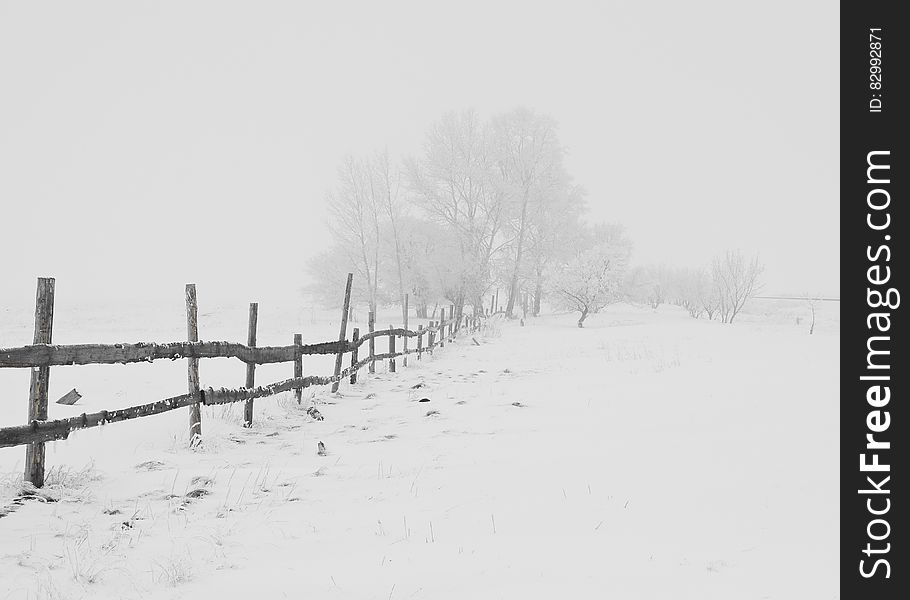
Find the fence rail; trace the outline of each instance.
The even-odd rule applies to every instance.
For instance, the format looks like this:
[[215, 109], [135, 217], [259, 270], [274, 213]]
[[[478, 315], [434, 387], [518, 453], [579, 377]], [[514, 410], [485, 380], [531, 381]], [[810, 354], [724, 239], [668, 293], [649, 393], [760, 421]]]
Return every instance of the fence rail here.
[[[357, 371], [365, 367], [374, 373], [376, 361], [389, 360], [389, 371], [395, 372], [395, 359], [415, 354], [418, 359], [451, 341], [463, 330], [473, 332], [481, 329], [488, 314], [453, 317], [455, 306], [450, 307], [448, 321], [443, 308], [440, 320], [414, 330], [392, 326], [360, 335], [356, 328], [350, 341], [346, 339], [346, 318], [350, 310], [351, 275], [349, 273], [343, 308], [342, 329], [338, 340], [303, 345], [300, 334], [294, 334], [294, 344], [289, 346], [255, 347], [255, 327], [258, 305], [251, 304], [249, 343], [190, 341], [162, 343], [145, 343], [56, 345], [50, 343], [50, 332], [35, 339], [49, 342], [0, 350], [0, 368], [36, 368], [44, 372], [52, 366], [100, 364], [125, 364], [168, 360], [188, 359], [190, 378], [189, 393], [131, 407], [87, 413], [68, 418], [47, 420], [47, 385], [31, 390], [29, 402], [40, 409], [27, 425], [0, 428], [0, 448], [28, 445], [26, 478], [39, 488], [44, 483], [44, 443], [66, 439], [72, 431], [158, 414], [182, 408], [191, 408], [191, 444], [196, 445], [201, 437], [201, 416], [198, 407], [246, 401], [244, 425], [252, 425], [252, 400], [294, 390], [300, 402], [300, 390], [312, 386], [333, 384], [333, 392], [346, 377], [355, 384]], [[192, 376], [198, 359], [235, 358], [247, 364], [247, 387], [233, 389], [219, 388], [200, 388]], [[295, 377], [261, 386], [252, 386], [255, 364], [294, 362]], [[335, 373], [329, 376], [302, 376], [301, 357], [308, 355], [337, 355]], [[41, 290], [53, 285], [53, 279], [39, 279], [39, 294], [35, 325], [50, 328], [43, 316], [48, 310], [46, 298], [42, 297]], [[195, 322], [195, 287], [191, 283], [187, 287], [187, 323]], [[374, 340], [380, 337], [389, 337], [389, 352], [376, 354]], [[395, 340], [398, 336], [405, 340], [403, 350], [396, 351]], [[368, 356], [359, 359], [359, 348], [368, 343]], [[351, 353], [351, 365], [342, 369], [343, 356]], [[417, 337], [416, 348], [408, 348], [406, 339]], [[191, 341], [196, 335], [193, 328], [188, 330]], [[370, 325], [373, 330], [373, 316], [371, 312]]]
[[248, 364], [269, 364], [291, 362], [301, 355], [332, 355], [349, 352], [373, 338], [393, 336], [400, 337], [416, 337], [430, 331], [439, 331], [437, 327], [424, 329], [423, 333], [400, 328], [379, 330], [362, 336], [356, 342], [342, 341], [331, 341], [312, 344], [265, 347], [246, 346], [240, 343], [221, 341], [150, 343], [90, 344], [62, 345], [39, 344], [10, 348], [0, 348], [0, 368], [18, 368], [102, 364], [128, 364], [165, 359], [174, 360], [190, 358], [236, 358]]

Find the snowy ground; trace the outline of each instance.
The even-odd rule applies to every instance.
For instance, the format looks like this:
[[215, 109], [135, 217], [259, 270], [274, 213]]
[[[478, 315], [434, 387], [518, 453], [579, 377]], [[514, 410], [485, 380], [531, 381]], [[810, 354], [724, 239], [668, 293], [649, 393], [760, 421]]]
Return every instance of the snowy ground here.
[[[335, 397], [322, 387], [307, 395], [326, 418], [313, 422], [289, 395], [257, 401], [257, 425], [250, 431], [239, 426], [240, 407], [205, 411], [203, 451], [185, 449], [186, 413], [181, 411], [82, 432], [48, 446], [49, 493], [58, 502], [27, 502], [0, 520], [0, 599], [75, 598], [577, 598], [837, 598], [838, 485], [837, 311], [825, 306], [815, 336], [788, 313], [759, 307], [734, 326], [692, 320], [670, 307], [656, 311], [620, 305], [592, 318], [581, 331], [570, 314], [532, 319], [525, 328], [512, 323], [474, 345], [465, 338], [393, 375], [383, 369]], [[51, 398], [77, 387], [84, 395], [81, 408], [52, 406], [51, 417], [147, 401], [185, 391], [185, 362], [150, 365], [53, 368]], [[55, 321], [55, 341], [62, 343], [182, 339], [179, 305], [159, 329], [126, 315], [135, 331], [95, 322], [94, 338], [72, 317]], [[260, 344], [286, 344], [295, 324], [308, 342], [332, 337], [330, 320], [296, 313], [274, 319], [261, 307]], [[203, 339], [245, 339], [243, 307], [233, 312], [201, 314]], [[5, 425], [24, 423], [27, 371], [1, 377]], [[0, 507], [16, 488], [24, 450], [0, 449]], [[221, 360], [202, 362], [203, 385], [240, 385], [243, 364]], [[30, 324], [25, 320], [22, 332], [5, 330], [2, 345], [28, 344]], [[290, 364], [257, 371], [258, 382], [290, 377]], [[312, 361], [307, 374], [326, 373], [331, 367]], [[317, 442], [324, 441], [329, 455], [317, 456]]]

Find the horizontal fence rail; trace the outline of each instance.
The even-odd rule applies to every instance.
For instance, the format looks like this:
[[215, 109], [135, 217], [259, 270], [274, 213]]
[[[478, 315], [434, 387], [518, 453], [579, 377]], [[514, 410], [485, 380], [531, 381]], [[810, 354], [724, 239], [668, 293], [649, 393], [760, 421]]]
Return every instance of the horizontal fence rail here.
[[236, 358], [246, 363], [261, 364], [292, 362], [299, 355], [333, 354], [347, 350], [346, 343], [335, 341], [301, 346], [251, 347], [238, 343], [218, 341], [212, 342], [188, 342], [111, 344], [50, 345], [32, 345], [14, 348], [0, 348], [0, 368], [102, 364], [124, 364], [146, 362], [162, 359], [211, 358]]
[[[275, 395], [283, 392], [321, 385], [327, 385], [344, 380], [373, 361], [390, 360], [399, 357], [418, 353], [418, 348], [405, 351], [384, 353], [365, 358], [342, 370], [339, 375], [298, 377], [252, 388], [206, 388], [197, 393], [187, 394], [128, 408], [101, 411], [63, 419], [43, 421], [34, 421], [28, 425], [0, 428], [0, 448], [16, 446], [31, 443], [52, 441], [66, 439], [71, 431], [157, 414], [197, 404], [209, 406], [227, 404]], [[432, 350], [440, 342], [421, 348], [423, 352]]]
[[[43, 443], [67, 439], [71, 432], [189, 407], [197, 415], [199, 407], [245, 402], [245, 426], [252, 425], [252, 400], [294, 390], [299, 402], [300, 391], [308, 387], [331, 384], [335, 392], [339, 383], [348, 378], [354, 385], [357, 372], [367, 366], [372, 374], [377, 362], [389, 361], [389, 372], [395, 372], [395, 359], [402, 356], [405, 366], [408, 355], [416, 354], [418, 359], [453, 340], [462, 329], [472, 332], [482, 329], [487, 318], [502, 313], [463, 315], [453, 318], [455, 306], [447, 312], [442, 308], [439, 319], [412, 331], [406, 326], [375, 330], [371, 321], [370, 332], [362, 335], [355, 328], [352, 340], [347, 340], [344, 328], [338, 340], [303, 345], [300, 334], [294, 334], [294, 345], [257, 348], [253, 333], [246, 344], [218, 341], [187, 341], [163, 343], [86, 344], [68, 345], [37, 343], [28, 346], [0, 349], [0, 368], [18, 368], [47, 369], [51, 366], [142, 363], [157, 360], [189, 359], [190, 365], [202, 358], [235, 358], [247, 364], [249, 370], [260, 364], [294, 362], [294, 378], [254, 387], [252, 377], [247, 377], [247, 387], [233, 389], [192, 386], [186, 394], [131, 407], [87, 413], [67, 418], [50, 420], [46, 418], [46, 408], [26, 425], [0, 428], [0, 448], [24, 445], [41, 449], [39, 460], [25, 475], [38, 488], [43, 484]], [[336, 355], [335, 374], [327, 376], [311, 375], [303, 377], [301, 358], [307, 355]], [[349, 273], [341, 321], [345, 327], [350, 308], [350, 283], [352, 277]], [[389, 353], [375, 353], [374, 339], [389, 337]], [[188, 316], [195, 314], [195, 286], [189, 284], [188, 289]], [[195, 432], [191, 445], [198, 443], [201, 432], [199, 417], [191, 418], [191, 432]], [[47, 302], [41, 295], [42, 286], [53, 285], [53, 280], [39, 279], [39, 301]], [[256, 330], [253, 315], [259, 308], [254, 302], [251, 306], [251, 331]], [[37, 400], [47, 406], [46, 385], [40, 392]], [[351, 353], [350, 366], [341, 369], [342, 357]], [[404, 348], [396, 352], [395, 338], [405, 339]], [[407, 339], [417, 337], [416, 348], [408, 348]], [[368, 355], [363, 357], [360, 347], [368, 344]], [[35, 340], [51, 342], [49, 335]]]
[[431, 331], [439, 331], [439, 326], [416, 331], [400, 328], [380, 330], [363, 335], [357, 342], [341, 341], [332, 341], [296, 346], [253, 347], [227, 341], [199, 342], [140, 343], [56, 345], [39, 344], [10, 348], [0, 348], [0, 368], [22, 368], [52, 366], [105, 364], [130, 364], [165, 359], [174, 360], [190, 358], [236, 358], [249, 364], [267, 364], [292, 362], [300, 355], [331, 355], [348, 352], [373, 338], [390, 336], [403, 337], [416, 337]]

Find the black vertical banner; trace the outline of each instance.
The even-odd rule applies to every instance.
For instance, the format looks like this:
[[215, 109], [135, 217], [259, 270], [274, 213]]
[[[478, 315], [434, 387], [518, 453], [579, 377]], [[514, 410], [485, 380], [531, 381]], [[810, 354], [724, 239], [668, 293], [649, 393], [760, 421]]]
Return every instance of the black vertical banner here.
[[899, 3], [850, 0], [841, 3], [840, 91], [841, 129], [840, 173], [841, 183], [841, 491], [841, 599], [902, 599], [910, 588], [910, 565], [907, 561], [909, 495], [897, 493], [896, 488], [909, 489], [910, 479], [904, 452], [910, 442], [909, 411], [904, 405], [910, 401], [910, 365], [903, 350], [909, 342], [901, 295], [907, 281], [906, 236], [910, 235], [906, 212], [908, 163], [906, 123], [910, 109], [905, 85], [910, 69], [906, 51], [910, 22], [898, 18]]

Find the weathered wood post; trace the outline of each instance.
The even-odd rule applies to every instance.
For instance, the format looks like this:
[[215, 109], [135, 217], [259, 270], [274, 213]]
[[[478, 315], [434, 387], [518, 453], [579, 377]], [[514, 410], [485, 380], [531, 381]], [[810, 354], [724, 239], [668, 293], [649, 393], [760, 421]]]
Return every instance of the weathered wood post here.
[[[346, 337], [346, 331], [349, 313], [350, 313], [350, 303], [353, 273], [349, 273], [347, 277], [340, 329], [339, 338], [339, 342], [343, 347]], [[340, 383], [339, 377], [342, 369], [342, 365], [344, 348], [342, 347], [336, 357], [334, 375], [336, 379], [333, 384], [331, 390], [334, 394], [338, 390]]]
[[[303, 371], [302, 338], [302, 334], [294, 334], [293, 341], [296, 350], [294, 364], [294, 378], [299, 378], [303, 377]], [[298, 404], [302, 404], [302, 387], [297, 387], [295, 390], [295, 397]]]
[[[34, 344], [52, 344], [52, 338], [55, 286], [55, 278], [39, 278], [37, 283], [34, 332]], [[32, 367], [31, 374], [28, 413], [29, 422], [48, 420], [48, 408], [49, 366]], [[26, 450], [24, 480], [38, 487], [43, 487], [45, 476], [45, 444], [41, 442], [27, 444]]]
[[455, 305], [451, 304], [449, 311], [450, 321], [448, 333], [450, 342], [454, 339], [455, 330], [457, 323], [457, 316], [455, 312]]
[[445, 309], [440, 307], [439, 335], [439, 344], [441, 348], [445, 346]]
[[[405, 294], [404, 298], [403, 313], [403, 322], [404, 320], [403, 329], [408, 330], [409, 295]], [[403, 339], [403, 351], [404, 353], [402, 363], [404, 367], [408, 367], [408, 358], [407, 354], [408, 346], [408, 337], [406, 334]]]
[[[189, 342], [198, 342], [198, 318], [197, 297], [195, 284], [186, 284], [185, 293], [187, 321], [187, 337]], [[201, 408], [199, 402], [194, 402], [190, 407], [190, 447], [197, 447], [201, 441], [202, 430], [201, 425]], [[200, 392], [199, 362], [199, 358], [188, 358], [188, 393], [193, 394]]]
[[352, 335], [351, 369], [350, 380], [350, 384], [356, 384], [357, 378], [358, 347], [357, 345], [359, 340], [359, 328], [354, 328]]
[[[258, 315], [258, 303], [250, 303], [249, 308], [248, 335], [248, 347], [256, 347]], [[246, 373], [245, 388], [252, 389], [255, 385], [255, 374], [256, 364], [252, 362], [246, 364]], [[253, 399], [247, 399], [244, 404], [244, 427], [252, 427], [253, 415]]]
[[396, 372], [396, 360], [394, 355], [396, 351], [396, 342], [392, 324], [389, 327], [389, 352], [392, 356], [390, 357], [389, 366], [389, 371], [393, 373]]
[[[428, 336], [428, 344], [427, 349], [432, 353], [434, 347], [435, 337], [435, 331], [429, 331]], [[434, 321], [430, 321], [428, 327], [435, 328], [436, 326]]]
[[439, 348], [445, 348], [446, 342], [446, 309], [440, 307], [439, 312], [439, 321], [436, 322], [436, 327], [438, 331], [439, 335]]
[[495, 296], [491, 296], [491, 300], [488, 314], [492, 314], [493, 310], [494, 310]]
[[[375, 373], [375, 338], [371, 336], [369, 340], [369, 355], [370, 359], [368, 371], [371, 374]], [[369, 333], [373, 334], [375, 330], [375, 313], [370, 310], [368, 317], [368, 325]]]
[[417, 359], [421, 360], [422, 356], [423, 340], [424, 328], [422, 324], [418, 325], [417, 348]]

